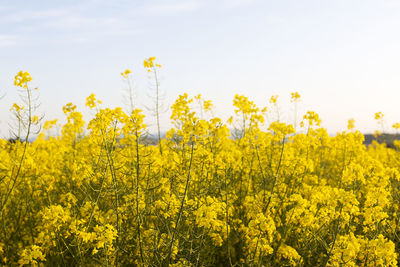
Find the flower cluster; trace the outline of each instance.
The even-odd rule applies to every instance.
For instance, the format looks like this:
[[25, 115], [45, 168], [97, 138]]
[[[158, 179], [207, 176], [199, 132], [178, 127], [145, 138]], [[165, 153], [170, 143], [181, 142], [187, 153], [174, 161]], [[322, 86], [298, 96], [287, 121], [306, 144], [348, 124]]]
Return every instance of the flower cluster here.
[[149, 72], [151, 72], [153, 69], [157, 67], [157, 68], [161, 68], [163, 66], [159, 65], [161, 64], [155, 63], [156, 57], [150, 57], [144, 60], [144, 64], [143, 64], [145, 68]]
[[27, 71], [23, 72], [24, 71], [19, 71], [17, 75], [15, 76], [14, 85], [22, 88], [27, 89], [28, 88], [28, 84], [32, 79], [31, 75]]
[[130, 69], [126, 69], [125, 71], [121, 73], [121, 76], [124, 78], [128, 78], [129, 74], [131, 74], [132, 73]]
[[[0, 140], [0, 265], [21, 266], [91, 266], [108, 265], [137, 266], [397, 266], [400, 249], [400, 149], [390, 148], [376, 142], [367, 148], [363, 143], [364, 136], [354, 128], [354, 120], [350, 120], [348, 130], [331, 137], [320, 125], [321, 121], [317, 113], [309, 111], [303, 117], [303, 126], [297, 129], [290, 123], [279, 120], [271, 121], [266, 110], [277, 108], [277, 96], [272, 97], [268, 108], [260, 108], [246, 96], [236, 95], [233, 101], [235, 112], [227, 124], [213, 115], [211, 102], [199, 96], [180, 95], [171, 108], [173, 126], [161, 140], [162, 152], [149, 138], [145, 117], [140, 109], [134, 109], [127, 115], [122, 108], [100, 108], [100, 102], [93, 93], [85, 102], [95, 115], [86, 124], [76, 105], [69, 103], [62, 108], [67, 119], [58, 135], [44, 135], [49, 129], [57, 125], [57, 120], [46, 121], [38, 138], [32, 142]], [[24, 86], [30, 77], [20, 72], [16, 83]], [[154, 57], [144, 61], [148, 68], [154, 67]], [[11, 111], [19, 113], [24, 107], [14, 104]], [[299, 93], [293, 93], [292, 102], [300, 101]], [[39, 117], [32, 115], [31, 122], [37, 122]]]

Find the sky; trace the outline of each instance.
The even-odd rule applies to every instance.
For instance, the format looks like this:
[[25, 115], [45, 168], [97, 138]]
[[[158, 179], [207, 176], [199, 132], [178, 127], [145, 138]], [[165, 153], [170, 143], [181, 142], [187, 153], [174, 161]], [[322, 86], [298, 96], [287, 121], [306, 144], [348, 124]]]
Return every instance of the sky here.
[[[11, 117], [10, 108], [14, 102], [19, 102], [18, 91], [13, 85], [14, 77], [19, 70], [28, 70], [33, 77], [32, 86], [39, 88], [40, 113], [48, 120], [58, 118], [63, 122], [62, 106], [72, 101], [89, 121], [91, 113], [84, 105], [86, 97], [93, 93], [108, 107], [124, 106], [124, 91], [127, 86], [120, 74], [127, 68], [132, 69], [136, 106], [145, 109], [151, 126], [151, 114], [144, 108], [151, 106], [149, 80], [143, 66], [144, 59], [154, 55], [163, 67], [159, 73], [164, 106], [169, 107], [179, 95], [186, 92], [192, 96], [199, 94], [215, 103], [215, 115], [226, 119], [233, 114], [232, 100], [235, 94], [244, 94], [261, 107], [267, 105], [271, 95], [279, 95], [279, 108], [282, 117], [291, 122], [293, 107], [290, 101], [290, 93], [297, 91], [302, 97], [298, 114], [311, 110], [319, 113], [324, 127], [332, 134], [346, 129], [348, 119], [355, 118], [356, 128], [365, 133], [370, 133], [379, 128], [374, 118], [375, 111], [385, 113], [385, 127], [388, 132], [393, 123], [400, 121], [400, 0], [279, 0], [113, 0], [38, 0], [34, 1], [0, 0], [0, 97], [0, 136], [7, 136]], [[165, 110], [161, 115], [163, 129], [169, 127], [169, 111]]]

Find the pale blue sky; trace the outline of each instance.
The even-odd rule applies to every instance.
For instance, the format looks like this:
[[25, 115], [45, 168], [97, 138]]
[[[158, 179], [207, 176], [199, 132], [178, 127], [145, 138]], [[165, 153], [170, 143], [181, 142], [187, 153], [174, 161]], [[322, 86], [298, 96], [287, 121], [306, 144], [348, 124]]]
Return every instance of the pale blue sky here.
[[[119, 73], [129, 67], [137, 80], [136, 84], [137, 98], [141, 105], [148, 102], [146, 74], [142, 66], [143, 59], [150, 56], [156, 56], [162, 65], [161, 76], [162, 89], [166, 92], [165, 104], [171, 104], [178, 95], [184, 92], [194, 95], [200, 93], [217, 105], [216, 114], [226, 119], [232, 112], [232, 100], [235, 93], [244, 94], [261, 106], [267, 103], [270, 95], [281, 94], [281, 113], [290, 119], [292, 110], [289, 101], [290, 92], [297, 91], [302, 95], [301, 111], [313, 110], [319, 113], [330, 134], [345, 129], [349, 118], [355, 118], [357, 128], [364, 132], [371, 132], [378, 127], [373, 118], [376, 111], [385, 113], [388, 128], [400, 119], [400, 0], [317, 0], [313, 1], [283, 0], [278, 1], [258, 0], [151, 0], [147, 1], [107, 0], [88, 0], [72, 1], [60, 0], [36, 1], [0, 0], [0, 94], [6, 94], [0, 102], [0, 135], [4, 136], [10, 115], [8, 111], [17, 98], [16, 88], [12, 86], [14, 76], [18, 70], [29, 70], [34, 78], [33, 85], [40, 87], [41, 110], [48, 119], [63, 118], [61, 107], [68, 102], [73, 102], [87, 114], [84, 104], [85, 98], [93, 92], [108, 106], [121, 105], [124, 84]], [[163, 120], [168, 120], [168, 113], [164, 113]]]

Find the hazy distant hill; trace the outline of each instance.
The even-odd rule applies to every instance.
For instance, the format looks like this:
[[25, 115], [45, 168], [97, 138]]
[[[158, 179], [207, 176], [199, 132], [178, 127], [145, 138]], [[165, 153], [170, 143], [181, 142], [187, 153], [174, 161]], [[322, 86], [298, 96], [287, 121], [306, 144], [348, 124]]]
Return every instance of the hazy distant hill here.
[[384, 134], [377, 137], [379, 138], [376, 139], [373, 134], [364, 134], [365, 139], [364, 142], [365, 145], [370, 145], [374, 139], [378, 141], [378, 143], [386, 143], [388, 147], [394, 147], [393, 142], [394, 140], [399, 139], [400, 139], [400, 135], [392, 134]]
[[[387, 134], [381, 135], [376, 139], [373, 134], [364, 134], [365, 139], [363, 143], [368, 146], [368, 145], [372, 144], [373, 139], [378, 141], [378, 143], [386, 143], [388, 147], [394, 148], [393, 141], [397, 139], [400, 140], [400, 135], [392, 134]], [[142, 142], [148, 144], [152, 145], [156, 145], [158, 142], [158, 137], [154, 134], [148, 134], [142, 138]], [[30, 137], [28, 142], [32, 142], [36, 139], [36, 135], [35, 137]], [[161, 133], [161, 138], [165, 138], [166, 134], [167, 133]], [[237, 133], [235, 133], [233, 129], [231, 133], [234, 138]], [[8, 140], [13, 143], [15, 139], [11, 138]]]

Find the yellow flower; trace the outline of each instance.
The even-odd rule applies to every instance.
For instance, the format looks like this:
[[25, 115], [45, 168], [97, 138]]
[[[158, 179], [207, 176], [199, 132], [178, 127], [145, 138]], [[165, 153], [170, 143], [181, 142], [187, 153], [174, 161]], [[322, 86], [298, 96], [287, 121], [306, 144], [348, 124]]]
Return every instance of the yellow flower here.
[[51, 128], [55, 125], [56, 125], [56, 124], [58, 120], [56, 118], [55, 120], [47, 121], [44, 123], [43, 127], [46, 131], [47, 130]]
[[31, 75], [26, 71], [25, 72], [21, 71], [20, 70], [16, 76], [15, 75], [14, 85], [22, 88], [27, 89], [28, 88], [28, 84], [32, 79]]
[[277, 103], [278, 97], [278, 95], [275, 95], [271, 96], [271, 97], [269, 102], [274, 105], [278, 104]]
[[348, 130], [353, 130], [351, 129], [355, 128], [355, 120], [353, 119], [349, 119], [348, 122], [348, 127], [347, 125]]
[[145, 59], [143, 64], [145, 68], [146, 68], [148, 72], [151, 72], [152, 69], [156, 67], [159, 68], [163, 67], [160, 64], [156, 63], [155, 64], [156, 57], [150, 57], [146, 59]]
[[76, 109], [77, 108], [76, 105], [75, 105], [71, 103], [67, 103], [63, 108], [63, 112], [66, 114], [71, 113], [69, 112], [74, 112]]
[[14, 103], [11, 109], [9, 110], [14, 111], [18, 113], [25, 108], [23, 107], [25, 106], [19, 106], [18, 104]]
[[121, 73], [121, 76], [123, 76], [123, 78], [128, 78], [129, 74], [131, 74], [132, 73], [130, 69], [126, 69], [125, 71]]
[[376, 113], [375, 114], [375, 120], [379, 120], [383, 119], [384, 116], [382, 112], [378, 112]]
[[36, 123], [38, 123], [39, 119], [40, 118], [36, 115], [35, 115], [31, 117], [31, 122], [35, 124]]
[[291, 95], [291, 102], [296, 102], [300, 100], [300, 94], [297, 92], [292, 92]]
[[96, 99], [96, 98], [95, 94], [92, 93], [91, 95], [86, 98], [86, 103], [85, 105], [91, 109], [97, 106], [97, 104], [101, 104], [103, 102], [101, 101]]
[[307, 115], [306, 113], [303, 117], [303, 119], [308, 120], [310, 126], [313, 126], [315, 123], [318, 127], [321, 123], [321, 121], [318, 114], [313, 111], [307, 111]]

